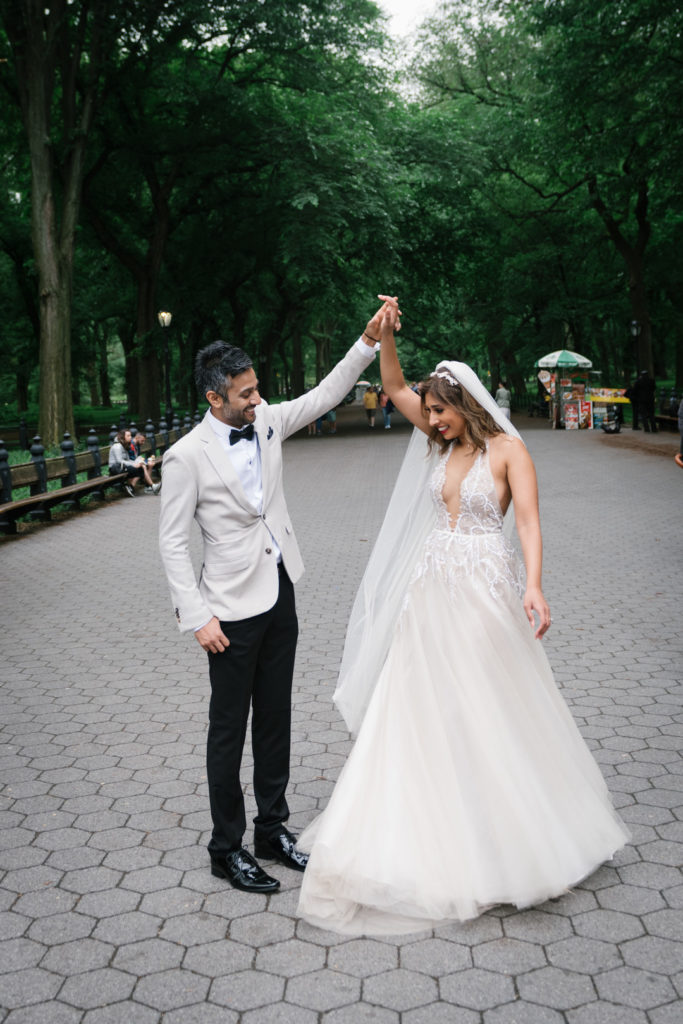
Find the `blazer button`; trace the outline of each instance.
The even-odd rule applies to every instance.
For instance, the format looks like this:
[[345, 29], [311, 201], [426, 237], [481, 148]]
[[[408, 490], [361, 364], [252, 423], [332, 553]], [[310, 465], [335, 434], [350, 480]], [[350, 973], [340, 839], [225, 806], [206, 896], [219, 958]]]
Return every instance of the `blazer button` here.
[[271, 554], [272, 553], [272, 549], [269, 547], [265, 549], [265, 553], [267, 554]]

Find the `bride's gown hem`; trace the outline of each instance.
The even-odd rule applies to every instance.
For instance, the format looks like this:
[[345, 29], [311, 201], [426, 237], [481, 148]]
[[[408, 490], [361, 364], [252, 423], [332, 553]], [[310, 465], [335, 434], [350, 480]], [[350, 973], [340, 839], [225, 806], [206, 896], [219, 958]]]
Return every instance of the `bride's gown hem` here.
[[502, 516], [486, 452], [480, 453], [461, 485], [459, 515], [453, 524], [441, 497], [448, 454], [440, 459], [430, 483], [438, 517], [409, 585], [390, 648], [358, 736], [325, 811], [306, 828], [298, 844], [311, 855], [302, 883], [298, 912], [308, 923], [346, 934], [402, 934], [475, 917], [492, 906], [508, 903], [522, 909], [565, 894], [623, 847], [629, 834], [614, 810], [602, 776], [556, 686], [542, 645], [534, 637], [522, 605], [523, 572], [515, 551], [502, 533]]

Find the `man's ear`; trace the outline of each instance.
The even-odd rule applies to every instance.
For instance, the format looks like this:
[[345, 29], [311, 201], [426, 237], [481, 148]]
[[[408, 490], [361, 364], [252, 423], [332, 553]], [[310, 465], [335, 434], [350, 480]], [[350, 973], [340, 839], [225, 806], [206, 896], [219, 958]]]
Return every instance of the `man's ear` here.
[[222, 397], [212, 390], [211, 390], [206, 393], [206, 398], [212, 408], [220, 408], [223, 403]]

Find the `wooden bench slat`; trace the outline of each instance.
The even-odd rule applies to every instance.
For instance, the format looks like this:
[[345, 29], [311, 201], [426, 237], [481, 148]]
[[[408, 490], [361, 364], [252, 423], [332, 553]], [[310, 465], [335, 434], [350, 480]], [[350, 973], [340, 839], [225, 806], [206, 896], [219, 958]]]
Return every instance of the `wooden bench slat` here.
[[123, 482], [128, 478], [126, 473], [111, 475], [101, 476], [79, 483], [55, 490], [44, 492], [21, 499], [0, 505], [0, 529], [9, 520], [13, 521], [33, 510], [53, 506], [67, 501], [71, 498], [82, 496]]

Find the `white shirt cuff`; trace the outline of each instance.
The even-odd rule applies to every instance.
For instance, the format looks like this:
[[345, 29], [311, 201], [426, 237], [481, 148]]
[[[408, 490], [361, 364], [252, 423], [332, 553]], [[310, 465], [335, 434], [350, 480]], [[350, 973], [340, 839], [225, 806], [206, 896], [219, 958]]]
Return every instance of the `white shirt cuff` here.
[[355, 346], [366, 355], [370, 352], [377, 353], [380, 349], [380, 344], [375, 342], [374, 349], [370, 346], [364, 341], [362, 336], [356, 341]]
[[211, 618], [198, 627], [195, 627], [193, 631], [195, 633], [197, 632], [206, 626], [211, 620]]

